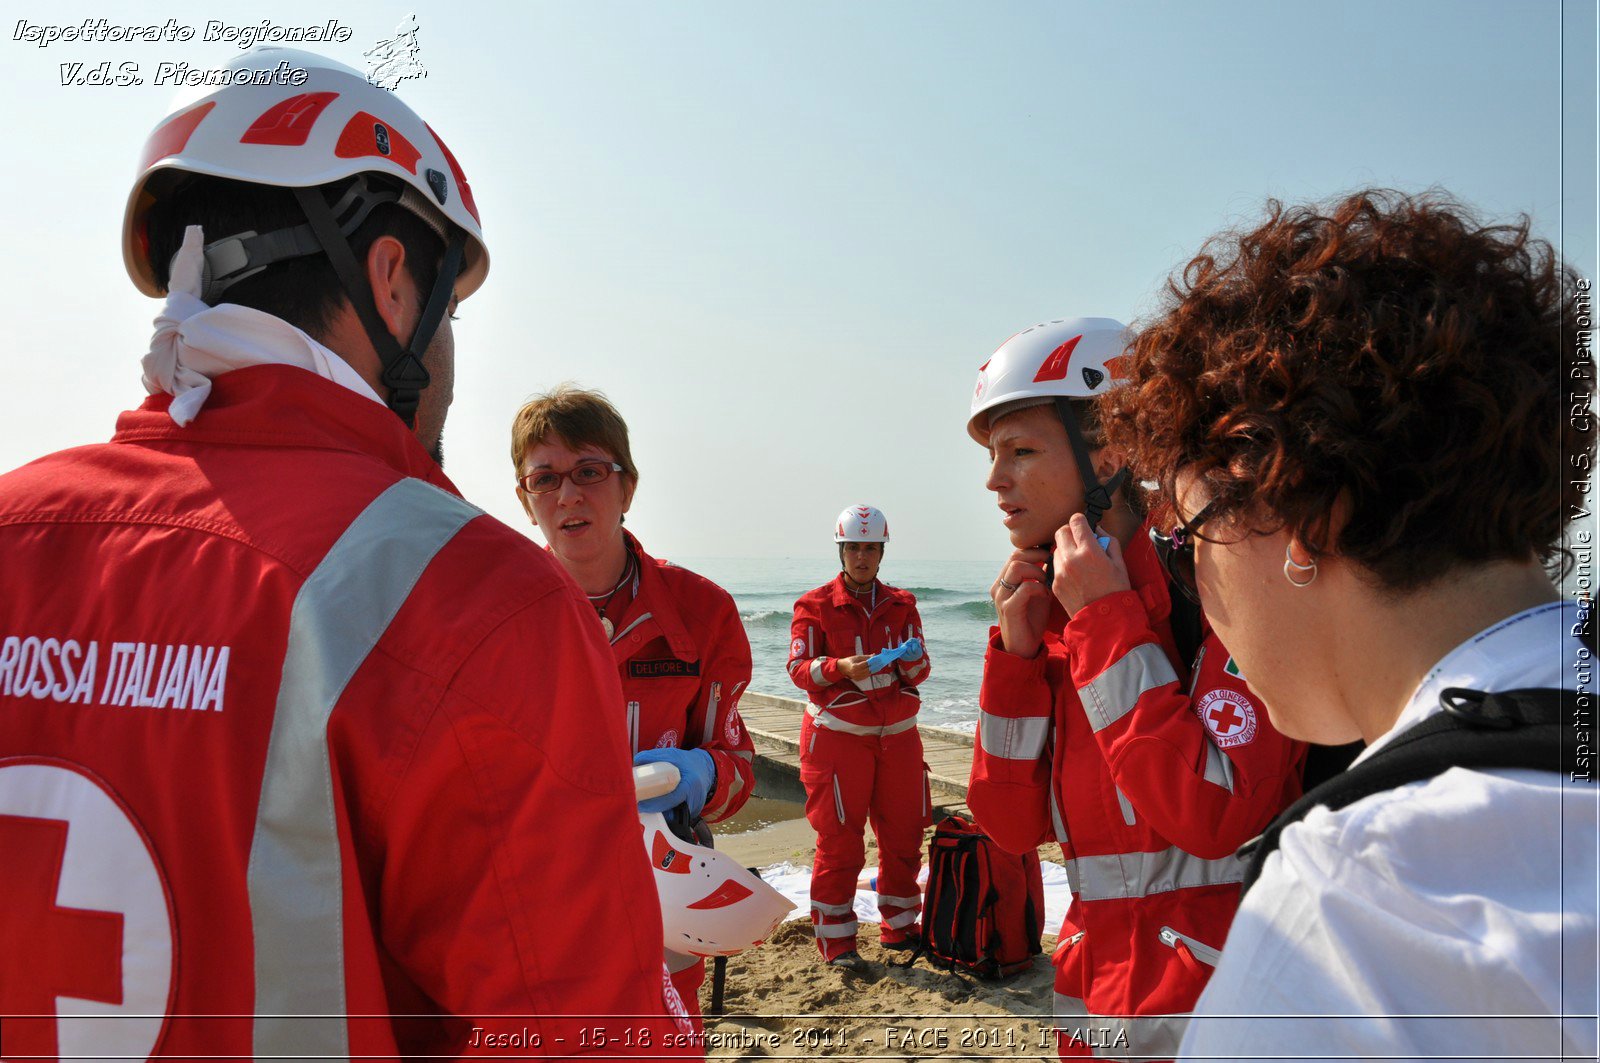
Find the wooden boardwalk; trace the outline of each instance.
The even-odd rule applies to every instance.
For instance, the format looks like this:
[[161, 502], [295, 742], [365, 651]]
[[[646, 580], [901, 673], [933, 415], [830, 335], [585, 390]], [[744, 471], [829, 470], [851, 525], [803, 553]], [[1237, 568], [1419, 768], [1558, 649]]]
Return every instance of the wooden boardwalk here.
[[[758, 794], [790, 800], [804, 800], [799, 780], [799, 734], [806, 703], [796, 699], [746, 691], [739, 701], [739, 713], [754, 742]], [[930, 792], [936, 812], [969, 815], [965, 802], [973, 749], [974, 736], [940, 727], [920, 726], [925, 760], [929, 767]]]

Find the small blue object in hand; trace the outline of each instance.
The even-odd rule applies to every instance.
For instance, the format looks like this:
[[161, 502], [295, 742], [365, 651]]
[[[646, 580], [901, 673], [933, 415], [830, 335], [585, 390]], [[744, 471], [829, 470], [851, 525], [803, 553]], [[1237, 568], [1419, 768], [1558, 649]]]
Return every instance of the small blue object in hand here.
[[913, 637], [897, 647], [886, 649], [870, 657], [867, 662], [870, 672], [874, 674], [882, 671], [898, 660], [908, 657], [914, 658], [921, 655], [922, 645], [919, 638]]
[[1097, 536], [1097, 540], [1103, 551], [1109, 554], [1109, 549], [1111, 540], [1109, 536], [1103, 535]]
[[657, 762], [671, 763], [678, 771], [680, 778], [678, 786], [666, 794], [640, 801], [638, 805], [640, 811], [665, 813], [680, 804], [686, 805], [691, 819], [699, 817], [715, 784], [715, 763], [710, 753], [701, 749], [664, 748], [640, 751], [632, 760], [635, 765]]

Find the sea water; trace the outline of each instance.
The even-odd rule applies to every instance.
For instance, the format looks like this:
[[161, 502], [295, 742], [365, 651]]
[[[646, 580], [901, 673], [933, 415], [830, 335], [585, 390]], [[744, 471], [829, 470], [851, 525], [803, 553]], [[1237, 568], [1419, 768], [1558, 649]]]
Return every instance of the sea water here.
[[[921, 723], [975, 732], [984, 649], [996, 615], [988, 592], [999, 570], [999, 562], [901, 561], [889, 554], [879, 574], [880, 580], [915, 594], [933, 669], [929, 679], [919, 687], [922, 697]], [[817, 558], [765, 560], [714, 558], [674, 558], [670, 559], [718, 583], [735, 598], [751, 647], [754, 668], [749, 690], [802, 700], [806, 695], [790, 681], [786, 670], [794, 602], [806, 592], [836, 577], [839, 566], [825, 555]]]

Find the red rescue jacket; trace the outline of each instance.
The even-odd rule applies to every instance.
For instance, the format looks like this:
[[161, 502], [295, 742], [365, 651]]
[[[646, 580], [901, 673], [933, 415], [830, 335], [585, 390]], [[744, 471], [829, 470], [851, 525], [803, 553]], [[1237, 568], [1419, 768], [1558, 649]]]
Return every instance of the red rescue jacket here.
[[738, 701], [752, 675], [750, 646], [734, 600], [724, 589], [698, 574], [645, 554], [635, 538], [625, 532], [639, 563], [631, 601], [615, 623], [612, 651], [622, 682], [631, 751], [666, 747], [707, 749], [716, 763], [716, 782], [702, 815], [709, 824], [726, 819], [744, 805], [754, 789], [753, 745], [738, 713]]
[[119, 1020], [5, 1020], [7, 1053], [212, 1057], [453, 1055], [518, 1051], [564, 1055], [617, 1049], [582, 1039], [593, 1014], [638, 1016], [608, 1022], [664, 1048], [686, 1028], [668, 1014], [659, 908], [640, 838], [620, 717], [617, 673], [583, 593], [540, 548], [467, 504], [390, 410], [298, 368], [264, 365], [219, 375], [204, 409], [186, 429], [170, 420], [164, 394], [121, 416], [112, 442], [55, 453], [0, 478], [0, 655], [0, 922], [0, 1013], [55, 1015], [59, 998], [86, 998]]
[[[1196, 1002], [1238, 905], [1242, 863], [1231, 855], [1298, 795], [1306, 746], [1278, 733], [1209, 626], [1191, 671], [1179, 662], [1170, 627], [1171, 602], [1163, 569], [1143, 528], [1124, 550], [1133, 589], [1092, 601], [1071, 618], [1054, 602], [1043, 649], [1030, 661], [1003, 651], [997, 627], [992, 630], [980, 695], [980, 724], [967, 801], [981, 827], [1006, 849], [1020, 854], [1053, 839], [1060, 843], [1073, 893], [1056, 954], [1057, 1017], [1071, 1030], [1074, 1014], [1093, 1030], [1099, 1017], [1187, 1013]], [[1174, 1055], [1183, 1019], [1147, 1019], [1128, 1026], [1132, 1042], [1123, 1051], [1157, 1057]]]
[[805, 594], [795, 604], [791, 630], [791, 648], [787, 668], [793, 682], [809, 695], [808, 711], [816, 725], [851, 734], [889, 735], [914, 727], [921, 703], [917, 688], [932, 672], [928, 650], [914, 660], [901, 659], [884, 671], [860, 681], [846, 680], [838, 669], [837, 659], [862, 654], [871, 655], [923, 634], [914, 594], [874, 580], [871, 606], [847, 590], [842, 573], [832, 581]]

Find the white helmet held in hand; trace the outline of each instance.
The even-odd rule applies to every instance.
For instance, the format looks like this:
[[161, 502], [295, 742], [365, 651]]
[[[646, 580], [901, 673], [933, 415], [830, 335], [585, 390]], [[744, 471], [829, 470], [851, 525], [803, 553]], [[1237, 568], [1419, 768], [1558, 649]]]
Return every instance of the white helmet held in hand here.
[[842, 512], [837, 521], [834, 539], [835, 543], [854, 542], [868, 542], [885, 543], [889, 541], [886, 517], [875, 507], [865, 505], [851, 506]]
[[[725, 853], [685, 841], [674, 834], [661, 813], [640, 813], [644, 846], [651, 863], [662, 912], [664, 947], [670, 951], [703, 957], [734, 955], [763, 943], [794, 908], [788, 899]], [[646, 798], [670, 791], [677, 783], [678, 772], [668, 764], [659, 762], [635, 767], [636, 796]]]
[[1039, 405], [1056, 398], [1087, 399], [1104, 392], [1123, 380], [1120, 359], [1130, 338], [1128, 327], [1111, 318], [1065, 318], [1031, 326], [1006, 340], [980, 368], [972, 398], [968, 432], [978, 443], [987, 445], [990, 422], [997, 413], [1030, 405]]

